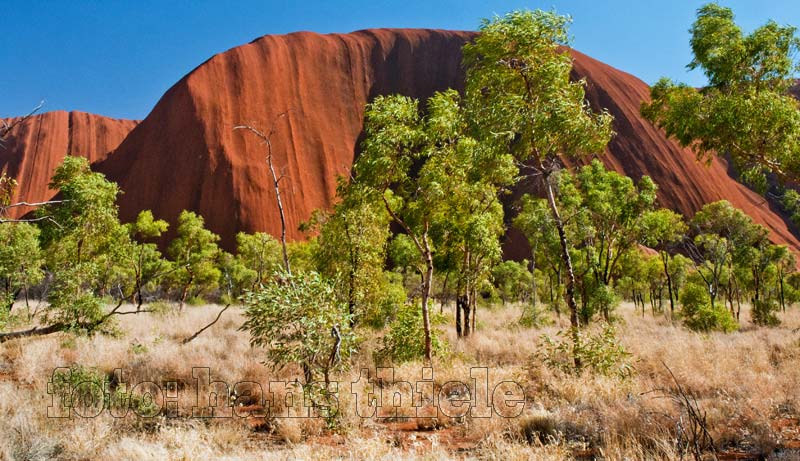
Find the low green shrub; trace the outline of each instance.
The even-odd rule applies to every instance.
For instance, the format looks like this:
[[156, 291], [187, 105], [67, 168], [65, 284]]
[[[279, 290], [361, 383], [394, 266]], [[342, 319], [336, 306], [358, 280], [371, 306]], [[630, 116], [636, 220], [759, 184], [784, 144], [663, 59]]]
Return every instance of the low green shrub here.
[[[383, 363], [390, 360], [396, 363], [401, 363], [424, 357], [425, 353], [425, 345], [423, 333], [423, 321], [421, 305], [415, 304], [404, 304], [400, 308], [395, 319], [390, 325], [388, 333], [383, 337], [383, 345], [374, 353], [376, 362]], [[432, 328], [431, 335], [431, 343], [433, 355], [442, 356], [446, 354], [447, 348], [447, 342], [439, 337], [443, 333], [433, 327], [446, 321], [446, 317], [431, 310], [430, 317]]]

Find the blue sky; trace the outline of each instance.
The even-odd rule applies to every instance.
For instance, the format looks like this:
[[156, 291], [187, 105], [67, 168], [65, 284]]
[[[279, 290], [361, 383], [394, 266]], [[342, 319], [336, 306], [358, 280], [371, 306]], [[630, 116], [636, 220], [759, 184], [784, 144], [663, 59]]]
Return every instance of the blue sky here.
[[[688, 30], [702, 1], [608, 1], [594, 0], [505, 1], [477, 0], [449, 1], [333, 1], [317, 0], [295, 1], [161, 1], [35, 1], [4, 0], [0, 20], [0, 116], [21, 115], [45, 98], [45, 110], [80, 110], [121, 118], [144, 118], [167, 89], [188, 72], [214, 54], [264, 35], [306, 30], [321, 32], [344, 32], [373, 27], [417, 27], [476, 30], [482, 18], [522, 8], [555, 9], [574, 18], [571, 31], [575, 48], [652, 83], [663, 75], [695, 85], [704, 83], [703, 74], [685, 71], [690, 58]], [[768, 20], [800, 26], [800, 0], [739, 1], [719, 2], [734, 9], [739, 23], [748, 31]]]

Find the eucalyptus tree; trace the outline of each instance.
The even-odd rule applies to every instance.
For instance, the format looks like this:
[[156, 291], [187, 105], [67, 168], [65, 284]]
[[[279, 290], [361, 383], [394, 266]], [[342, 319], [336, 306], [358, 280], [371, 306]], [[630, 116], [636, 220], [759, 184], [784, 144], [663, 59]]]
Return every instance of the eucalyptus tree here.
[[642, 105], [642, 114], [681, 143], [695, 150], [699, 158], [708, 160], [713, 155], [728, 155], [747, 182], [764, 192], [767, 186], [766, 174], [772, 174], [784, 180], [800, 180], [800, 104], [788, 92], [798, 69], [796, 58], [800, 46], [795, 27], [779, 25], [771, 20], [746, 35], [736, 23], [732, 9], [711, 2], [699, 8], [691, 30], [691, 46], [694, 56], [687, 68], [703, 70], [708, 79], [708, 86], [699, 89], [685, 84], [677, 84], [665, 78], [651, 88], [652, 101]]
[[349, 318], [352, 327], [380, 304], [386, 282], [384, 271], [388, 240], [390, 236], [389, 217], [384, 208], [384, 204], [372, 193], [357, 183], [347, 183], [340, 177], [337, 189], [339, 200], [330, 214], [317, 213], [314, 224], [319, 230], [318, 246], [315, 255], [316, 262], [323, 275], [334, 281], [341, 292], [348, 309]]
[[171, 284], [179, 290], [180, 309], [183, 308], [190, 292], [193, 290], [197, 293], [215, 288], [220, 280], [221, 273], [216, 260], [220, 255], [220, 249], [217, 244], [220, 237], [204, 227], [204, 218], [194, 213], [184, 210], [179, 216], [177, 226], [177, 235], [168, 248], [168, 254], [172, 260], [173, 270], [170, 275]]
[[[561, 158], [576, 158], [603, 151], [612, 134], [610, 114], [594, 114], [585, 99], [585, 82], [571, 80], [572, 59], [564, 46], [568, 44], [568, 18], [555, 13], [538, 11], [519, 11], [484, 21], [475, 40], [463, 48], [466, 70], [466, 97], [471, 117], [482, 142], [514, 155], [523, 176], [534, 179], [544, 191], [560, 241], [561, 255], [567, 278], [566, 301], [569, 308], [575, 348], [579, 347], [579, 329], [578, 309], [575, 299], [575, 279], [568, 240], [554, 190], [553, 175], [559, 168]], [[580, 360], [576, 357], [576, 366], [580, 367]]]
[[[502, 218], [497, 219], [499, 207], [496, 190], [490, 183], [475, 178], [477, 167], [496, 167], [498, 159], [493, 156], [496, 151], [482, 151], [475, 139], [465, 134], [465, 123], [458, 93], [450, 90], [433, 96], [427, 101], [427, 114], [423, 115], [416, 100], [400, 95], [377, 97], [366, 109], [364, 150], [354, 166], [355, 180], [364, 194], [372, 194], [382, 203], [387, 214], [402, 230], [406, 236], [398, 242], [410, 241], [417, 255], [408, 264], [415, 266], [422, 273], [421, 299], [426, 359], [431, 360], [431, 333], [429, 309], [434, 271], [434, 256], [438, 250], [449, 251], [461, 243], [465, 264], [463, 269], [467, 288], [474, 280], [474, 274], [482, 270], [485, 256], [491, 258], [495, 248], [499, 256], [499, 245], [486, 236], [498, 236], [502, 231]], [[481, 152], [491, 152], [486, 158], [481, 158]], [[494, 173], [511, 169], [494, 168]]]
[[265, 284], [282, 265], [282, 248], [280, 243], [268, 233], [258, 232], [252, 234], [241, 232], [236, 235], [237, 246], [236, 261], [250, 271], [247, 277], [249, 281], [249, 290], [255, 290], [260, 286]]
[[[39, 238], [46, 269], [52, 276], [52, 286], [47, 295], [48, 303], [41, 320], [42, 325], [26, 330], [0, 334], [0, 342], [19, 337], [42, 335], [68, 330], [82, 332], [91, 332], [101, 326], [112, 316], [118, 313], [125, 296], [120, 296], [120, 302], [109, 312], [104, 312], [101, 294], [107, 281], [106, 274], [110, 271], [119, 271], [120, 262], [131, 247], [130, 239], [125, 227], [120, 224], [115, 200], [119, 191], [116, 184], [105, 179], [102, 174], [92, 172], [85, 158], [67, 156], [54, 174], [48, 187], [59, 192], [59, 199], [47, 202], [37, 209], [35, 219], [39, 219], [40, 231]], [[32, 249], [29, 235], [25, 246]]]
[[737, 266], [751, 267], [754, 260], [753, 251], [759, 252], [768, 242], [767, 238], [768, 232], [764, 227], [753, 223], [752, 219], [740, 210], [735, 208], [725, 200], [707, 204], [698, 211], [689, 223], [690, 233], [693, 238], [688, 248], [698, 270], [698, 274], [703, 280], [708, 290], [712, 309], [721, 289], [727, 289], [731, 313], [737, 315], [733, 303], [734, 294], [740, 291], [737, 286], [741, 282], [735, 270]]
[[666, 279], [670, 304], [670, 312], [674, 315], [677, 295], [673, 280], [673, 273], [670, 269], [670, 251], [674, 251], [678, 244], [682, 242], [688, 229], [682, 215], [667, 209], [660, 209], [646, 214], [642, 222], [642, 232], [643, 238], [642, 243], [658, 251], [663, 267], [663, 272]]
[[140, 309], [144, 301], [142, 292], [145, 287], [158, 281], [162, 276], [167, 275], [170, 269], [169, 264], [163, 257], [155, 242], [168, 228], [168, 222], [156, 219], [150, 210], [139, 212], [136, 221], [125, 225], [131, 243], [129, 251], [123, 253], [123, 260], [124, 270], [128, 273], [127, 284], [132, 286], [126, 289], [125, 293], [130, 293], [130, 300]]
[[116, 184], [105, 179], [102, 174], [92, 172], [85, 158], [67, 156], [62, 164], [55, 171], [49, 186], [52, 190], [58, 190], [61, 198], [60, 202], [48, 204], [37, 210], [38, 215], [49, 217], [41, 222], [41, 244], [45, 254], [47, 270], [53, 274], [52, 288], [48, 295], [49, 304], [45, 313], [48, 322], [61, 325], [65, 328], [90, 329], [104, 318], [100, 294], [106, 287], [107, 273], [119, 271], [119, 263], [130, 248], [130, 239], [124, 226], [119, 223], [116, 201], [119, 190]]
[[[39, 229], [30, 223], [17, 223], [12, 225], [0, 225], [0, 308], [7, 312], [11, 310], [12, 306], [21, 293], [25, 292], [27, 300], [27, 289], [41, 281], [44, 275], [42, 270], [43, 256], [39, 246]], [[1, 310], [0, 315], [4, 314]]]

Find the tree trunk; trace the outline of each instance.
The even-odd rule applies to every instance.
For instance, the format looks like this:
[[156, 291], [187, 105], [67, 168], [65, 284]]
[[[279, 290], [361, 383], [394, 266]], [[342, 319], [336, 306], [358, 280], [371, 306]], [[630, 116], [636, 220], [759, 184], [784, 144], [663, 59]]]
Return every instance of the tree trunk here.
[[784, 278], [782, 270], [779, 274], [779, 299], [781, 308], [784, 314], [785, 314], [786, 310], [785, 295], [784, 286]]
[[187, 298], [190, 284], [187, 284], [183, 287], [180, 299], [179, 311], [182, 311], [185, 305], [185, 302]]
[[471, 306], [472, 320], [471, 333], [475, 333], [476, 329], [477, 305], [477, 296], [476, 289], [473, 287], [470, 294], [470, 302]]
[[558, 233], [561, 249], [561, 258], [565, 268], [567, 277], [565, 300], [570, 311], [570, 321], [572, 332], [574, 365], [578, 370], [582, 366], [580, 358], [577, 354], [580, 340], [579, 331], [580, 325], [578, 317], [578, 309], [575, 299], [575, 277], [564, 226], [556, 202], [549, 174], [544, 175], [545, 188], [548, 202]]
[[423, 284], [422, 307], [424, 333], [425, 349], [425, 358], [429, 363], [432, 359], [432, 350], [431, 329], [428, 304], [430, 298], [433, 274], [434, 269], [432, 256], [427, 239], [427, 235], [423, 235], [423, 240], [425, 248], [426, 272]]
[[667, 281], [668, 295], [669, 297], [671, 314], [674, 315], [675, 308], [673, 288], [671, 275], [668, 268], [668, 264], [669, 256], [665, 251], [661, 251], [664, 269], [664, 273]]
[[462, 310], [464, 322], [463, 333], [462, 335], [466, 337], [470, 335], [471, 323], [471, 304], [470, 299], [469, 290], [467, 289], [462, 297]]
[[462, 323], [462, 310], [463, 298], [458, 294], [456, 301], [455, 324], [457, 334], [458, 338], [463, 336]]
[[449, 270], [445, 276], [445, 277], [442, 288], [442, 293], [440, 297], [440, 314], [443, 314], [447, 298], [447, 287], [450, 274]]
[[537, 306], [537, 286], [535, 274], [536, 265], [535, 262], [535, 248], [533, 249], [530, 268], [531, 266], [532, 282], [532, 294], [531, 301], [533, 309], [535, 310]]

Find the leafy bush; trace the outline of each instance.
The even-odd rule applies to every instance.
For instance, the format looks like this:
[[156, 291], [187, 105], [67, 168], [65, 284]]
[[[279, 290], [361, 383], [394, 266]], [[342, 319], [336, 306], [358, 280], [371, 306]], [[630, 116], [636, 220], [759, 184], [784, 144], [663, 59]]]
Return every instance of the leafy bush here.
[[262, 286], [258, 291], [246, 292], [242, 299], [246, 305], [245, 316], [246, 320], [242, 327], [251, 334], [251, 345], [267, 347], [267, 362], [277, 369], [290, 364], [298, 364], [303, 370], [306, 386], [324, 377], [327, 384], [330, 373], [344, 369], [348, 359], [356, 344], [356, 337], [350, 326], [351, 318], [344, 303], [339, 300], [332, 285], [315, 272], [311, 272], [292, 275], [284, 272], [276, 274], [270, 282]]
[[544, 326], [551, 325], [553, 321], [549, 314], [548, 310], [542, 305], [534, 306], [530, 304], [526, 304], [523, 308], [523, 312], [518, 322], [519, 325], [526, 328], [539, 328]]
[[718, 307], [712, 308], [710, 302], [710, 298], [706, 289], [698, 284], [692, 283], [688, 283], [683, 289], [680, 295], [681, 311], [686, 326], [692, 330], [704, 332], [715, 331], [730, 332], [738, 329], [738, 324], [730, 312], [723, 307]]
[[[375, 358], [377, 362], [384, 362], [389, 359], [397, 363], [405, 362], [425, 357], [425, 348], [424, 337], [418, 333], [423, 330], [423, 320], [421, 307], [417, 304], [404, 304], [399, 309], [396, 317], [390, 326], [389, 332], [384, 336], [382, 347], [375, 352]], [[433, 355], [443, 356], [446, 352], [448, 344], [438, 336], [442, 333], [436, 329], [431, 330], [431, 345]], [[442, 324], [445, 320], [444, 316], [431, 312], [431, 325]]]
[[84, 367], [80, 365], [74, 365], [65, 370], [59, 370], [54, 373], [50, 385], [50, 390], [66, 408], [123, 409], [131, 410], [141, 417], [151, 417], [160, 414], [160, 407], [153, 402], [153, 398], [127, 392], [120, 389], [110, 390], [111, 384], [107, 376], [96, 369]]
[[612, 320], [612, 313], [621, 300], [612, 287], [604, 284], [600, 283], [590, 289], [588, 296], [587, 303], [589, 307], [589, 311], [593, 313], [599, 312], [603, 314], [604, 319], [608, 321]]
[[403, 283], [403, 275], [390, 271], [385, 271], [381, 278], [380, 285], [379, 298], [369, 303], [363, 317], [363, 323], [371, 327], [378, 329], [385, 327], [391, 321], [406, 302], [407, 296]]
[[764, 326], [776, 326], [780, 324], [780, 321], [775, 314], [780, 308], [774, 300], [756, 300], [753, 304], [751, 312], [752, 321], [757, 325]]
[[[621, 378], [627, 378], [631, 376], [633, 368], [627, 361], [631, 356], [617, 340], [615, 329], [610, 325], [606, 325], [604, 329], [594, 334], [588, 334], [584, 331], [579, 331], [577, 347], [573, 344], [572, 331], [559, 331], [554, 339], [544, 334], [539, 346], [540, 351], [535, 355], [549, 368], [569, 373], [587, 370], [604, 375], [615, 375]], [[577, 356], [583, 367], [579, 370], [575, 368], [574, 360]]]

